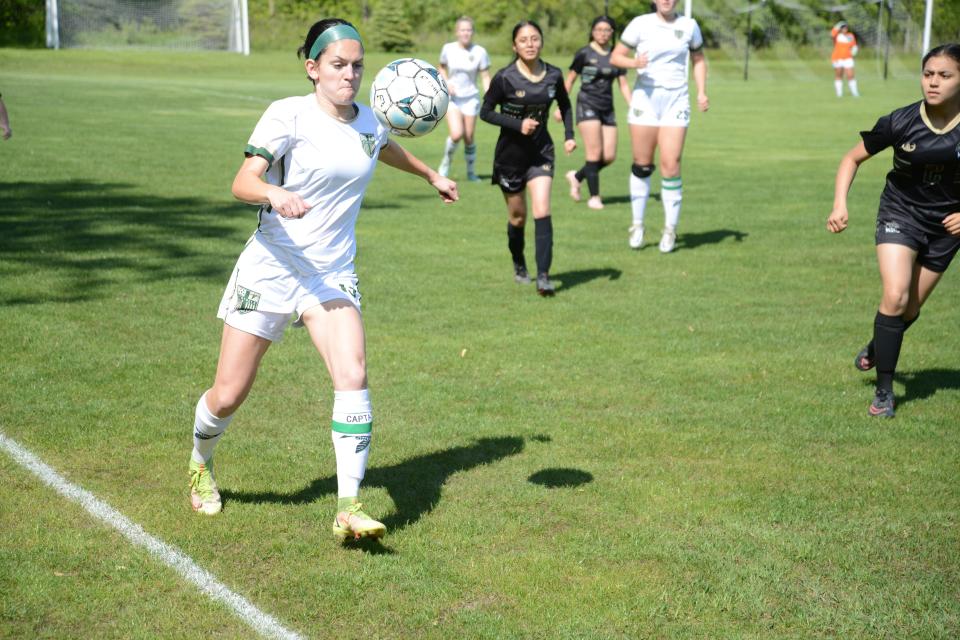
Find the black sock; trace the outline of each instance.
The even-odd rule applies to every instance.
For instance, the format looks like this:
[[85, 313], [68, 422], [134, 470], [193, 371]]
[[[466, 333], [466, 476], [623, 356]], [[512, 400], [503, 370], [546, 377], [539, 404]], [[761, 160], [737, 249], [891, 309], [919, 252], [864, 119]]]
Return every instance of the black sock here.
[[524, 237], [524, 226], [514, 226], [508, 222], [507, 232], [508, 240], [508, 246], [515, 266], [521, 266], [526, 268], [524, 253], [524, 248], [525, 244]]
[[603, 162], [593, 161], [587, 161], [584, 166], [584, 171], [589, 191], [591, 196], [595, 196], [599, 195], [599, 171], [603, 166]]
[[586, 165], [583, 166], [585, 167], [581, 167], [575, 174], [575, 178], [578, 182], [582, 182], [583, 181], [586, 174]]
[[906, 322], [899, 316], [887, 316], [878, 311], [875, 318], [874, 331], [874, 338], [877, 374], [877, 386], [888, 391], [893, 391], [893, 379], [901, 348]]
[[550, 215], [543, 218], [535, 219], [535, 245], [537, 269], [538, 274], [548, 274], [552, 261], [553, 236], [552, 219]]
[[[867, 354], [868, 359], [873, 360], [875, 357], [875, 344], [873, 338], [867, 345]], [[904, 332], [910, 328], [916, 321], [919, 317], [919, 311], [916, 316], [909, 320], [904, 320]]]

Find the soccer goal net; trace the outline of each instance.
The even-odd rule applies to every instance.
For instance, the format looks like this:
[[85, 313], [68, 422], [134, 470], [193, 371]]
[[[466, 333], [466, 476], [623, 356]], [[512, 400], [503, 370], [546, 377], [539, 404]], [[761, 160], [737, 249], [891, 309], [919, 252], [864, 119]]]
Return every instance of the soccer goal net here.
[[247, 0], [46, 0], [46, 32], [47, 46], [52, 48], [71, 47], [100, 48], [156, 48], [194, 50], [223, 50], [249, 54], [249, 37]]
[[852, 0], [839, 4], [817, 0], [722, 0], [709, 6], [700, 5], [700, 16], [695, 13], [710, 47], [723, 50], [732, 58], [739, 58], [745, 63], [755, 55], [786, 61], [814, 56], [828, 59], [832, 47], [831, 26], [840, 20], [846, 21], [856, 36], [860, 51], [859, 64], [867, 62], [886, 72], [887, 64], [898, 64], [890, 55], [921, 52], [922, 26], [915, 23], [900, 0]]

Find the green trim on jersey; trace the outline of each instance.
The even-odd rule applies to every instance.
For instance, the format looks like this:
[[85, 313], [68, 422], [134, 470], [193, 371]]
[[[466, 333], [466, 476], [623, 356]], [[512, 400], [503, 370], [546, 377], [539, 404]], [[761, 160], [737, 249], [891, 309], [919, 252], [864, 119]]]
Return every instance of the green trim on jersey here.
[[372, 422], [365, 423], [349, 424], [344, 423], [333, 420], [331, 426], [332, 431], [339, 433], [350, 434], [367, 434], [372, 432]]
[[269, 165], [273, 165], [275, 158], [267, 149], [260, 147], [255, 147], [248, 144], [244, 151], [245, 155], [262, 157], [267, 160]]

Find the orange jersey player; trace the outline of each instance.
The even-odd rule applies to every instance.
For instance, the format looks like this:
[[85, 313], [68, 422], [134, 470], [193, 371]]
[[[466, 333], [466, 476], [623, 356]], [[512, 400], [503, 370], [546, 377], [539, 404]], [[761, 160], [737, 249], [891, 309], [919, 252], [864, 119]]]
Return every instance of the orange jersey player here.
[[851, 94], [855, 97], [859, 96], [857, 84], [854, 72], [854, 57], [858, 52], [858, 47], [856, 37], [845, 21], [840, 21], [831, 29], [831, 34], [834, 44], [831, 60], [835, 73], [834, 83], [837, 97], [842, 97], [843, 93], [842, 77], [845, 69], [847, 81]]

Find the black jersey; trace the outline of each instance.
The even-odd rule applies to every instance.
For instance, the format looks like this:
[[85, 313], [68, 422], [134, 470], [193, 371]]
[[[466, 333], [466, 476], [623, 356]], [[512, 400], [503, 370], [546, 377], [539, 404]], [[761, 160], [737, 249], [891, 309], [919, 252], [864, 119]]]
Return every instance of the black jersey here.
[[[495, 151], [495, 163], [505, 166], [522, 168], [538, 162], [545, 155], [553, 157], [553, 141], [548, 132], [547, 125], [551, 104], [555, 99], [562, 113], [566, 139], [574, 139], [573, 121], [570, 101], [564, 85], [562, 70], [543, 61], [544, 71], [542, 77], [535, 82], [521, 72], [516, 63], [510, 64], [496, 73], [484, 98], [480, 113], [481, 120], [502, 127]], [[533, 135], [524, 135], [521, 131], [521, 125], [524, 118], [532, 118], [540, 123]], [[499, 104], [500, 112], [495, 110]]]
[[610, 62], [610, 52], [600, 53], [589, 44], [577, 51], [569, 68], [580, 75], [581, 85], [577, 100], [578, 107], [587, 107], [599, 111], [606, 111], [613, 109], [613, 84], [618, 78], [627, 72], [623, 69], [613, 66]]
[[935, 225], [942, 233], [942, 223], [945, 216], [960, 210], [960, 116], [942, 130], [935, 129], [929, 122], [923, 102], [917, 102], [880, 118], [872, 130], [860, 132], [866, 151], [873, 156], [888, 147], [894, 147], [893, 169], [887, 174], [886, 183], [880, 202], [880, 213], [907, 216], [927, 225]]

